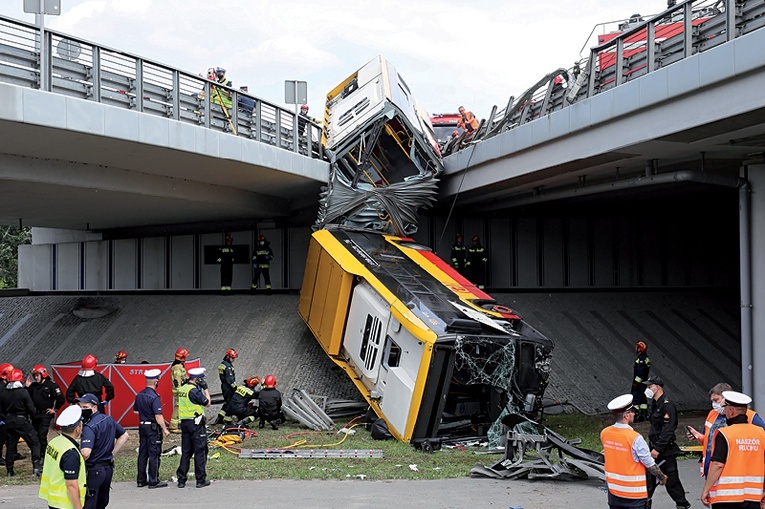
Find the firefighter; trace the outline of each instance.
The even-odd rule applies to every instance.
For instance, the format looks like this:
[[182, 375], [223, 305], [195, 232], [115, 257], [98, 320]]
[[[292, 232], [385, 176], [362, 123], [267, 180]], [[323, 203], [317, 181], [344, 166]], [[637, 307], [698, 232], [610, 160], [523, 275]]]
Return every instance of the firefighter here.
[[472, 245], [467, 249], [466, 262], [466, 266], [469, 276], [469, 280], [473, 283], [480, 289], [485, 289], [486, 270], [488, 259], [488, 255], [487, 250], [481, 245], [479, 236], [475, 235], [472, 238]]
[[128, 355], [127, 354], [124, 350], [119, 350], [116, 354], [115, 353], [114, 364], [125, 364], [127, 360]]
[[[649, 439], [651, 450], [651, 455], [662, 467], [663, 472], [667, 475], [666, 490], [675, 503], [678, 509], [687, 509], [690, 505], [685, 496], [685, 491], [680, 480], [677, 465], [677, 457], [681, 452], [679, 447], [676, 443], [677, 411], [675, 404], [668, 397], [663, 389], [664, 383], [662, 379], [653, 375], [642, 383], [646, 386], [645, 395], [652, 403], [649, 418], [650, 422]], [[656, 480], [654, 476], [648, 476], [648, 488], [649, 498], [651, 498], [656, 488]]]
[[210, 406], [210, 400], [203, 387], [207, 385], [204, 382], [205, 368], [193, 368], [188, 371], [188, 380], [179, 390], [179, 416], [181, 421], [182, 437], [182, 452], [180, 462], [176, 472], [178, 488], [185, 488], [191, 457], [194, 456], [194, 469], [197, 489], [211, 485], [207, 479], [206, 462], [208, 450], [208, 442], [205, 421], [205, 407]]
[[36, 414], [35, 406], [29, 393], [25, 388], [23, 372], [15, 367], [8, 375], [6, 389], [0, 395], [0, 415], [4, 415], [7, 448], [5, 462], [8, 477], [15, 476], [14, 465], [19, 438], [23, 439], [28, 445], [31, 451], [33, 469], [35, 476], [40, 476], [42, 471], [40, 444], [37, 434], [32, 426], [31, 417]]
[[270, 267], [270, 261], [274, 258], [274, 254], [269, 242], [264, 235], [259, 235], [257, 245], [252, 254], [252, 260], [254, 272], [251, 289], [258, 289], [261, 273], [263, 276], [266, 290], [271, 290]]
[[472, 112], [465, 110], [464, 106], [460, 106], [458, 110], [461, 118], [458, 122], [458, 127], [466, 131], [468, 136], [474, 135], [480, 124], [478, 120]]
[[176, 350], [175, 357], [171, 367], [171, 374], [173, 387], [172, 391], [173, 397], [173, 409], [169, 427], [171, 433], [180, 433], [180, 421], [178, 415], [178, 411], [179, 403], [178, 399], [179, 395], [178, 390], [185, 382], [186, 378], [185, 360], [189, 354], [188, 350], [181, 347]]
[[[0, 364], [0, 398], [5, 390], [8, 382], [8, 377], [14, 368], [11, 363]], [[0, 424], [0, 464], [5, 461], [2, 455], [4, 446], [6, 448], [6, 439], [5, 426]], [[4, 416], [0, 408], [0, 421], [4, 421]], [[14, 458], [18, 460], [23, 458]]]
[[161, 373], [159, 369], [145, 370], [146, 387], [136, 396], [133, 409], [139, 415], [139, 450], [137, 464], [137, 487], [149, 486], [149, 489], [166, 487], [168, 484], [159, 480], [160, 455], [162, 451], [163, 437], [170, 434], [163, 416], [161, 399], [156, 391]]
[[235, 380], [235, 371], [233, 365], [233, 361], [238, 358], [238, 354], [236, 350], [232, 349], [228, 349], [221, 363], [218, 367], [219, 376], [221, 384], [221, 391], [224, 399], [224, 403], [214, 424], [229, 423], [234, 420], [228, 414], [228, 406], [237, 387]]
[[114, 387], [110, 381], [102, 374], [95, 371], [99, 360], [95, 356], [88, 354], [82, 359], [80, 372], [73, 379], [66, 392], [66, 399], [69, 404], [74, 404], [77, 397], [81, 396], [88, 393], [96, 395], [100, 399], [98, 411], [104, 413], [104, 406], [106, 402], [111, 401], [114, 397]]
[[233, 244], [233, 238], [229, 233], [225, 233], [225, 245], [220, 248], [219, 258], [217, 260], [220, 265], [221, 286], [221, 290], [230, 292], [233, 278], [234, 253]]
[[258, 402], [259, 391], [256, 389], [261, 380], [256, 376], [251, 376], [245, 380], [244, 385], [237, 387], [229, 405], [228, 412], [238, 417], [239, 421], [236, 423], [237, 427], [247, 427], [248, 424], [254, 422], [258, 414], [258, 408], [254, 405]]
[[85, 499], [86, 470], [84, 459], [80, 453], [78, 441], [82, 432], [82, 409], [76, 405], [72, 405], [63, 410], [55, 422], [61, 429], [62, 434], [51, 440], [46, 449], [44, 464], [38, 496], [47, 502], [49, 508], [62, 509], [67, 508], [82, 509]]
[[704, 506], [753, 509], [761, 507], [761, 503], [765, 498], [763, 491], [763, 478], [765, 478], [765, 431], [760, 427], [747, 422], [747, 405], [752, 401], [749, 396], [735, 391], [724, 391], [723, 396], [725, 400], [724, 413], [726, 417], [727, 426], [720, 428], [714, 438], [714, 445], [707, 478], [702, 491], [701, 499]]
[[607, 406], [614, 416], [616, 423], [602, 430], [600, 437], [604, 451], [605, 463], [604, 467], [608, 492], [608, 508], [646, 508], [648, 500], [648, 492], [646, 482], [646, 472], [652, 476], [656, 476], [661, 484], [666, 483], [667, 477], [656, 464], [643, 437], [631, 427], [635, 417], [632, 394], [626, 394], [613, 399]]
[[278, 424], [284, 422], [284, 415], [281, 410], [282, 402], [281, 392], [276, 389], [277, 380], [274, 375], [270, 374], [265, 377], [263, 383], [263, 387], [258, 396], [259, 406], [258, 410], [259, 416], [259, 428], [263, 429], [267, 420], [273, 429], [278, 430]]
[[451, 248], [451, 262], [454, 269], [462, 275], [466, 276], [465, 272], [466, 264], [466, 253], [467, 249], [464, 243], [462, 233], [457, 233], [455, 241]]
[[51, 423], [58, 409], [62, 407], [65, 401], [64, 395], [57, 383], [52, 380], [46, 368], [42, 365], [38, 364], [33, 367], [32, 373], [33, 381], [27, 388], [35, 406], [36, 411], [32, 418], [32, 423], [38, 437], [40, 444], [41, 455], [45, 454], [45, 452], [48, 442], [48, 434]]
[[648, 404], [647, 399], [644, 393], [645, 389], [643, 381], [649, 378], [650, 367], [651, 363], [647, 355], [647, 343], [643, 341], [637, 341], [635, 348], [637, 356], [633, 366], [633, 375], [631, 392], [637, 413], [635, 418], [635, 422], [641, 422], [647, 419], [648, 415]]

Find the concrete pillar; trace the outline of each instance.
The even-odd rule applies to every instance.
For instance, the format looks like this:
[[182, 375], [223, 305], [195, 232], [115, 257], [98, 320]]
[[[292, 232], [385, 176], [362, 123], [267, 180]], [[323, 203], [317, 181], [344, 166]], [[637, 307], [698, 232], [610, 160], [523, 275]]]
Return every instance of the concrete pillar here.
[[762, 408], [765, 403], [765, 164], [754, 164], [748, 166], [748, 177], [751, 189], [750, 235], [750, 257], [752, 309], [752, 386], [753, 408]]

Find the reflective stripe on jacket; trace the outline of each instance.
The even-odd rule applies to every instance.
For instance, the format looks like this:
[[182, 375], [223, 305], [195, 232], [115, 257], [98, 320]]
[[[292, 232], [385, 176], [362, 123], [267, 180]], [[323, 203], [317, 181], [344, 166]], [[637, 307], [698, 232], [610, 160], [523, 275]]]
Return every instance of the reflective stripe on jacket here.
[[[704, 424], [705, 428], [703, 436], [700, 442], [702, 449], [702, 456], [699, 464], [700, 468], [700, 476], [704, 477], [706, 474], [705, 470], [708, 468], [708, 457], [711, 456], [713, 444], [713, 440], [710, 439], [718, 429], [727, 425], [725, 417], [713, 409], [708, 414]], [[751, 424], [756, 413], [753, 409], [747, 409], [747, 421]], [[722, 425], [714, 428], [713, 427], [719, 416], [722, 420]]]
[[180, 420], [189, 419], [194, 419], [196, 416], [204, 414], [204, 408], [202, 405], [194, 404], [189, 397], [189, 392], [197, 386], [187, 383], [178, 390], [179, 400], [178, 416]]
[[646, 470], [643, 464], [634, 460], [632, 453], [632, 445], [639, 435], [636, 431], [629, 428], [622, 428], [611, 426], [604, 429], [601, 433], [601, 441], [604, 448], [606, 480], [609, 492], [615, 496], [631, 499], [646, 499], [648, 495], [646, 480]]
[[47, 501], [49, 507], [54, 507], [64, 509], [73, 509], [74, 507], [69, 498], [68, 491], [64, 474], [59, 465], [60, 460], [65, 452], [72, 449], [77, 450], [79, 455], [80, 465], [78, 480], [80, 503], [84, 504], [86, 489], [86, 470], [84, 460], [75, 444], [65, 436], [59, 435], [48, 443], [45, 453], [45, 457], [38, 496]]
[[746, 502], [744, 501], [760, 502], [763, 494], [763, 482], [765, 478], [765, 430], [757, 426], [748, 424], [736, 424], [718, 429], [718, 433], [722, 433], [728, 443], [728, 454], [719, 478], [709, 492], [711, 504]]

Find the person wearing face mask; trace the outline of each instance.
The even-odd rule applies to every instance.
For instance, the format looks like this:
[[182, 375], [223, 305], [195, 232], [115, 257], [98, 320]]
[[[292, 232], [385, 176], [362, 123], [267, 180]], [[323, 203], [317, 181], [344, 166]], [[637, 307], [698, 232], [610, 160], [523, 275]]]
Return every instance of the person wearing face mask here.
[[266, 290], [271, 290], [270, 267], [270, 261], [274, 258], [274, 254], [269, 242], [264, 235], [259, 235], [257, 245], [252, 255], [252, 260], [254, 272], [251, 289], [258, 289], [261, 273], [263, 276]]
[[80, 451], [85, 461], [87, 490], [83, 509], [101, 509], [107, 507], [109, 502], [110, 488], [113, 475], [114, 457], [125, 444], [129, 437], [124, 428], [111, 417], [98, 411], [99, 400], [94, 394], [88, 393], [76, 399], [81, 409], [84, 422], [81, 439]]
[[[677, 509], [688, 509], [691, 505], [686, 498], [684, 488], [680, 480], [677, 465], [677, 456], [681, 454], [680, 448], [676, 443], [675, 433], [678, 423], [676, 406], [665, 393], [663, 380], [657, 376], [652, 376], [643, 382], [646, 386], [645, 393], [647, 399], [651, 401], [649, 440], [651, 455], [667, 476], [666, 488], [667, 492], [676, 504]], [[648, 495], [650, 500], [656, 488], [656, 478], [650, 474], [647, 478]]]
[[144, 376], [146, 380], [146, 388], [137, 395], [133, 409], [139, 416], [139, 436], [140, 440], [137, 464], [137, 487], [146, 486], [150, 489], [166, 487], [167, 483], [159, 480], [160, 455], [162, 451], [163, 436], [168, 436], [170, 432], [167, 428], [163, 415], [160, 397], [156, 391], [161, 373], [159, 369], [144, 370]]
[[[688, 439], [694, 439], [702, 445], [702, 456], [699, 463], [700, 467], [700, 475], [705, 478], [708, 473], [710, 459], [712, 454], [713, 441], [712, 439], [719, 428], [726, 426], [726, 420], [724, 409], [725, 400], [722, 396], [723, 392], [732, 390], [731, 384], [721, 382], [712, 387], [709, 392], [712, 409], [707, 415], [704, 426], [704, 433], [700, 432], [691, 426], [688, 426]], [[747, 409], [747, 418], [748, 422], [765, 429], [765, 423], [758, 413], [751, 409]]]

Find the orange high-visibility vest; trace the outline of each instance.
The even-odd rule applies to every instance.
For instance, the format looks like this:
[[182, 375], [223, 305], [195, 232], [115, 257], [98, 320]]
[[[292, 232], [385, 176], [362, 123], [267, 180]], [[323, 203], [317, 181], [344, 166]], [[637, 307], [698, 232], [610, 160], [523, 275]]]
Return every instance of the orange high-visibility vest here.
[[611, 426], [604, 429], [601, 433], [601, 442], [604, 448], [606, 482], [610, 493], [619, 497], [633, 499], [644, 499], [648, 497], [646, 481], [646, 470], [643, 464], [635, 461], [632, 455], [632, 445], [640, 434], [629, 428], [623, 428]]
[[[702, 447], [702, 455], [700, 463], [700, 476], [704, 477], [704, 467], [706, 460], [707, 445], [710, 439], [709, 434], [711, 428], [719, 415], [716, 410], [712, 409], [708, 414], [704, 423], [705, 427], [704, 433], [700, 443]], [[756, 413], [753, 409], [747, 409], [747, 421], [751, 424]]]
[[710, 500], [712, 504], [723, 503], [735, 503], [747, 501], [760, 502], [763, 494], [763, 483], [765, 479], [765, 430], [752, 424], [736, 424], [721, 428], [716, 433], [722, 433], [728, 444], [728, 454], [719, 478], [710, 491]]
[[464, 115], [461, 115], [461, 119], [458, 122], [458, 127], [462, 128], [471, 133], [475, 131], [479, 127], [480, 123], [473, 113], [467, 110]]

